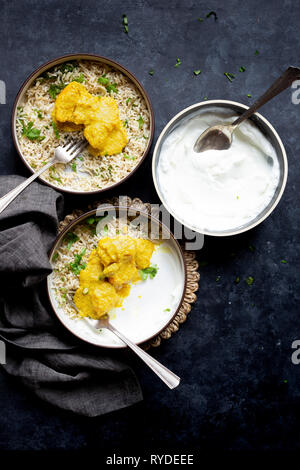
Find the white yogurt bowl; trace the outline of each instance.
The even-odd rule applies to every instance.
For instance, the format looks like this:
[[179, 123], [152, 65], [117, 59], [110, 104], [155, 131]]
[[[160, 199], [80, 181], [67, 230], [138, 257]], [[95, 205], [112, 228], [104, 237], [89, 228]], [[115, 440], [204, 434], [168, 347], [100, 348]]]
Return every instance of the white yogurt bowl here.
[[[281, 198], [286, 184], [288, 169], [286, 153], [280, 137], [270, 123], [257, 112], [235, 132], [231, 149], [226, 151], [212, 151], [196, 154], [192, 149], [197, 136], [206, 128], [212, 125], [232, 120], [247, 109], [247, 106], [240, 103], [224, 100], [212, 100], [196, 104], [185, 109], [176, 115], [166, 126], [161, 133], [154, 150], [152, 167], [154, 183], [158, 194], [164, 206], [181, 224], [199, 233], [216, 236], [234, 235], [249, 230], [260, 223], [271, 214]], [[190, 136], [190, 141], [185, 137], [188, 131]], [[218, 175], [214, 179], [214, 172]]]

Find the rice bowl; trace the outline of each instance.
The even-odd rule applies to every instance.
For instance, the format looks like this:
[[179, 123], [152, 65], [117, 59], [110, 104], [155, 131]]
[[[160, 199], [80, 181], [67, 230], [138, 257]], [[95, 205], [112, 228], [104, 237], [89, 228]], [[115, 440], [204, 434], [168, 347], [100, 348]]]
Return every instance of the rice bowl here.
[[[117, 155], [98, 157], [92, 156], [86, 148], [78, 158], [66, 166], [61, 164], [54, 165], [40, 177], [46, 183], [62, 191], [82, 193], [96, 193], [112, 187], [127, 179], [135, 171], [147, 154], [152, 142], [154, 123], [152, 109], [148, 96], [137, 80], [125, 68], [103, 57], [84, 55], [67, 56], [53, 61], [37, 70], [23, 85], [16, 100], [13, 115], [13, 134], [16, 147], [21, 157], [32, 172], [42, 167], [53, 156], [54, 148], [65, 143], [71, 139], [75, 141], [83, 138], [83, 131], [71, 132], [56, 131], [51, 115], [55, 101], [55, 91], [62, 89], [72, 81], [78, 81], [86, 87], [87, 91], [96, 96], [103, 96], [108, 95], [114, 98], [118, 105], [120, 117], [124, 124], [128, 137], [128, 142], [122, 152]], [[31, 140], [23, 133], [30, 123], [39, 134], [35, 140]], [[109, 88], [98, 82], [99, 78], [104, 76], [113, 86]]]
[[[101, 227], [97, 226], [97, 234], [91, 219], [95, 218], [96, 214], [95, 210], [84, 214], [69, 224], [58, 237], [51, 251], [50, 256], [53, 271], [48, 277], [48, 292], [51, 304], [57, 317], [68, 330], [85, 341], [98, 346], [114, 348], [124, 347], [123, 343], [109, 331], [104, 329], [100, 331], [95, 330], [95, 320], [81, 317], [69, 301], [79, 285], [79, 276], [70, 268], [70, 264], [76, 256], [82, 254], [80, 262], [86, 264], [91, 252], [102, 237], [115, 236], [116, 232], [122, 232], [124, 227], [128, 227], [128, 235], [133, 237], [150, 239], [157, 245], [150, 262], [158, 267], [156, 277], [132, 284], [129, 296], [124, 300], [123, 305], [112, 309], [109, 313], [110, 321], [133, 341], [139, 343], [149, 340], [157, 335], [172, 321], [179, 310], [184, 296], [187, 275], [184, 258], [180, 246], [168, 229], [154, 218], [138, 210], [137, 215], [122, 215], [124, 208], [116, 207], [112, 211], [109, 207], [107, 212], [108, 216], [101, 220]], [[136, 216], [144, 221], [141, 226], [135, 225], [135, 220]], [[153, 236], [149, 236], [148, 224], [152, 224], [150, 230], [154, 227]], [[165, 289], [160, 289], [163, 284]], [[68, 238], [70, 231], [72, 236]]]

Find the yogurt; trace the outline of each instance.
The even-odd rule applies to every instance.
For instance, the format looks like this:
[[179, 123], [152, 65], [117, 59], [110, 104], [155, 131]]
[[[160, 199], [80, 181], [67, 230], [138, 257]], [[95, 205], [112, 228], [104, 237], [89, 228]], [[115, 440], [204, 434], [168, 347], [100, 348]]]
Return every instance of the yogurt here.
[[276, 154], [275, 149], [255, 124], [248, 120], [241, 124], [239, 128], [235, 130], [231, 147], [226, 150], [209, 150], [202, 153], [196, 153], [193, 149], [196, 140], [201, 133], [209, 127], [220, 123], [232, 123], [236, 118], [232, 111], [224, 108], [210, 108], [184, 120], [169, 134], [162, 146], [158, 166], [158, 182], [164, 199], [167, 203], [167, 208], [183, 223], [199, 232], [203, 231], [216, 232], [236, 229], [246, 224], [260, 214], [272, 199], [279, 181], [279, 164]]

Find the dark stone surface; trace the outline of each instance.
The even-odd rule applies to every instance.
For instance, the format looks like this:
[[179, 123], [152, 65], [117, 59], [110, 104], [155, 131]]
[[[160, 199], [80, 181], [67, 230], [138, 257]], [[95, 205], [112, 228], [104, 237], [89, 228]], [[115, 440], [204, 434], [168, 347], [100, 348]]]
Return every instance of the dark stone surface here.
[[[275, 126], [287, 149], [290, 171], [287, 187], [281, 202], [271, 217], [260, 226], [246, 234], [228, 239], [205, 238], [205, 248], [199, 254], [199, 260], [208, 261], [208, 265], [201, 268], [201, 279], [197, 302], [188, 320], [174, 337], [151, 353], [183, 378], [179, 389], [170, 391], [145, 367], [132, 357], [144, 391], [144, 402], [134, 407], [93, 420], [85, 420], [54, 409], [35, 399], [11, 379], [0, 374], [0, 449], [22, 450], [61, 449], [89, 449], [97, 450], [129, 446], [142, 450], [172, 447], [181, 450], [190, 447], [201, 449], [280, 450], [299, 449], [300, 387], [300, 368], [291, 363], [291, 342], [300, 337], [299, 316], [299, 208], [298, 185], [300, 173], [299, 106], [292, 104], [289, 89], [263, 109], [263, 114]], [[10, 132], [10, 115], [15, 95], [26, 76], [45, 61], [67, 52], [84, 52], [97, 53], [119, 61], [135, 73], [147, 89], [153, 102], [156, 119], [156, 138], [169, 119], [181, 109], [205, 98], [223, 98], [248, 103], [260, 95], [271, 81], [289, 65], [299, 65], [299, 35], [300, 3], [291, 1], [229, 0], [225, 2], [141, 0], [89, 1], [2, 1], [1, 8], [0, 79], [7, 83], [7, 105], [0, 105], [0, 173], [28, 174], [14, 150]], [[122, 189], [122, 193], [158, 202], [151, 176], [151, 154], [137, 173]], [[122, 13], [128, 14], [129, 36], [122, 31]], [[211, 17], [200, 23], [196, 17], [204, 18], [211, 9], [217, 11], [218, 21]], [[224, 72], [236, 73], [236, 79], [231, 83], [223, 76]], [[246, 276], [254, 276], [255, 282], [250, 288], [245, 281]], [[68, 199], [68, 205], [78, 205], [78, 199]], [[193, 76], [193, 69], [202, 69], [202, 75]], [[182, 66], [174, 68], [177, 57], [181, 58]], [[247, 67], [244, 73], [239, 72], [240, 65]], [[152, 77], [148, 73], [151, 67], [156, 71]], [[237, 275], [242, 279], [238, 285], [234, 281]], [[248, 250], [249, 245], [255, 246], [255, 251]]]

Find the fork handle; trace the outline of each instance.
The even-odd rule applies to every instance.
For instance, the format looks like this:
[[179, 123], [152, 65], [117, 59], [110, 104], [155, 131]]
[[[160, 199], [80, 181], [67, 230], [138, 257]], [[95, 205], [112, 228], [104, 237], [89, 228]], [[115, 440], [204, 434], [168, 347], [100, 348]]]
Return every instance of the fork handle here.
[[171, 389], [173, 389], [178, 386], [180, 382], [180, 378], [175, 374], [152, 357], [146, 352], [127, 338], [109, 322], [108, 327], [109, 331], [110, 330], [114, 333], [130, 348], [141, 358], [166, 385]]
[[55, 157], [48, 162], [48, 163], [38, 170], [30, 177], [20, 184], [15, 188], [10, 191], [4, 196], [0, 198], [0, 213], [2, 213], [9, 204], [28, 186], [39, 176], [56, 162]]

